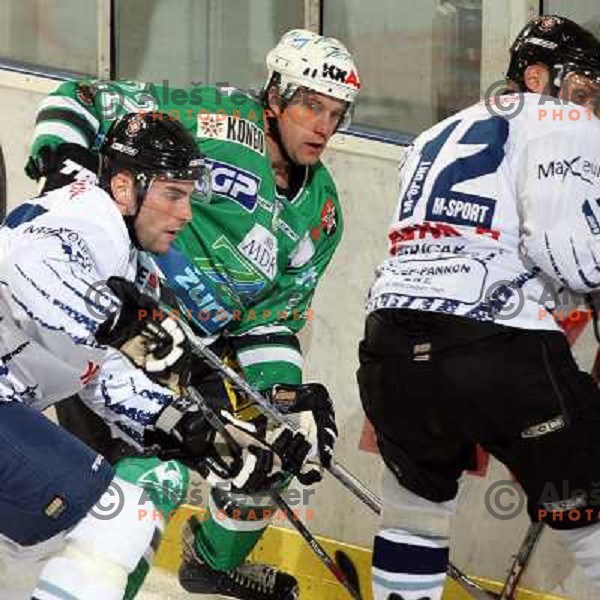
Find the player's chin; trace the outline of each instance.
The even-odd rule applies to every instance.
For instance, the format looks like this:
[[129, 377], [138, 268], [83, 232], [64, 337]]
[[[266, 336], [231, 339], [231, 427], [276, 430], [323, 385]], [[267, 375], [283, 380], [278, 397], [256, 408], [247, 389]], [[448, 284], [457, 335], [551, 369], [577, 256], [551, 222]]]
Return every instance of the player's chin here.
[[159, 255], [167, 253], [169, 249], [172, 239], [170, 235], [169, 238], [164, 237], [158, 240], [156, 240], [152, 243], [147, 246], [150, 246], [143, 249], [151, 253]]
[[322, 151], [318, 152], [319, 153], [313, 152], [302, 152], [297, 155], [296, 159], [296, 163], [301, 166], [311, 166], [318, 162], [322, 154]]

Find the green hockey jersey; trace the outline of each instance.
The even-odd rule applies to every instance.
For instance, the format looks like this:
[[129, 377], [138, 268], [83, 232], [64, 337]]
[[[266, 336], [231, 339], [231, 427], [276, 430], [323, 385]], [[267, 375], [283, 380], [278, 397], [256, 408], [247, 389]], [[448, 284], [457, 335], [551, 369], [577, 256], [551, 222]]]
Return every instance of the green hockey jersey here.
[[295, 334], [313, 317], [310, 306], [316, 286], [331, 259], [342, 233], [342, 216], [334, 182], [322, 162], [307, 168], [303, 185], [292, 199], [278, 193], [265, 139], [265, 117], [262, 104], [240, 90], [207, 86], [182, 89], [128, 81], [116, 82], [88, 80], [64, 83], [40, 104], [29, 160], [36, 161], [45, 145], [53, 148], [65, 142], [76, 143], [96, 151], [114, 118], [129, 112], [151, 113], [158, 119], [178, 119], [196, 139], [211, 168], [212, 193], [211, 202], [202, 202], [200, 193], [192, 203], [193, 219], [176, 240], [168, 254], [157, 258], [157, 263], [191, 319], [208, 336], [225, 329], [236, 341], [238, 359], [248, 380], [262, 390], [275, 383], [297, 383], [301, 381], [302, 357]]

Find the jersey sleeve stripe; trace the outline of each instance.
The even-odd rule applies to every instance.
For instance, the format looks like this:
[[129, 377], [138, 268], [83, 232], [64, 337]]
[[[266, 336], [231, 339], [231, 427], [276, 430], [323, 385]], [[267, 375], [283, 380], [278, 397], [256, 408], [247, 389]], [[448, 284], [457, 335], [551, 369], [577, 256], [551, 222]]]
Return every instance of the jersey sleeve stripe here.
[[237, 335], [236, 337], [241, 339], [246, 338], [251, 338], [254, 336], [261, 336], [281, 334], [294, 335], [294, 333], [291, 328], [283, 325], [269, 324], [271, 325], [263, 325], [255, 327], [248, 331], [243, 332]]
[[58, 108], [50, 108], [42, 110], [37, 114], [36, 125], [47, 122], [59, 122], [68, 124], [73, 128], [80, 132], [83, 137], [87, 140], [86, 147], [91, 148], [95, 141], [97, 131], [91, 127], [87, 121], [79, 115], [69, 110]]
[[100, 127], [100, 122], [93, 114], [82, 107], [73, 99], [68, 97], [49, 96], [40, 103], [38, 110], [39, 113], [47, 109], [61, 108], [72, 111], [87, 120], [92, 129], [96, 132]]
[[237, 352], [258, 347], [268, 348], [269, 346], [278, 347], [288, 347], [295, 350], [299, 353], [301, 353], [300, 343], [296, 335], [292, 334], [282, 335], [268, 334], [254, 335], [255, 330], [253, 330], [253, 335], [236, 336], [229, 339]]
[[303, 364], [303, 359], [301, 353], [297, 350], [293, 348], [280, 346], [264, 346], [239, 351], [237, 357], [240, 365], [244, 368], [258, 364], [278, 361], [292, 364], [301, 369]]
[[53, 121], [50, 122], [41, 122], [35, 127], [34, 135], [36, 139], [44, 135], [56, 137], [62, 140], [62, 142], [71, 142], [88, 148], [88, 141], [80, 132], [80, 131], [66, 124]]

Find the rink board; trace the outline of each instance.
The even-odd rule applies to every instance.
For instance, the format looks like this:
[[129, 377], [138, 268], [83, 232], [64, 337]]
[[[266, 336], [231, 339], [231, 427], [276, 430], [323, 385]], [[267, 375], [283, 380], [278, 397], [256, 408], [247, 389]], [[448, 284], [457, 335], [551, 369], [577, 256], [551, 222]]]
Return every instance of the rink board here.
[[[348, 600], [348, 594], [335, 580], [309, 548], [306, 543], [296, 531], [282, 527], [271, 526], [250, 556], [251, 561], [272, 564], [293, 575], [299, 580], [302, 600]], [[178, 570], [181, 560], [181, 529], [186, 520], [194, 514], [202, 514], [204, 509], [183, 505], [169, 525], [155, 561], [156, 566], [175, 572]], [[336, 551], [343, 551], [352, 561], [357, 571], [364, 600], [372, 600], [370, 585], [371, 551], [364, 548], [317, 536], [319, 542], [332, 557]], [[468, 600], [472, 597], [452, 581], [448, 581], [444, 593], [443, 600]], [[567, 600], [558, 596], [526, 590], [520, 590], [516, 600]], [[476, 581], [488, 589], [499, 592], [503, 586], [501, 582], [474, 577]]]

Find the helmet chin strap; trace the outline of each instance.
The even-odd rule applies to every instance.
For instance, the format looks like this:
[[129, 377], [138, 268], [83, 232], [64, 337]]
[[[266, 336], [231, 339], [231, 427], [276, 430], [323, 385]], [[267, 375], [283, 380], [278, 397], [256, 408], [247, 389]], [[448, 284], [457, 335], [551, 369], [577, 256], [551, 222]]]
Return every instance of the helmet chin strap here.
[[137, 235], [135, 227], [135, 221], [137, 217], [138, 211], [135, 216], [129, 215], [122, 216], [132, 244], [135, 248], [139, 250], [143, 250], [143, 249]]
[[560, 64], [551, 66], [553, 67], [550, 69], [551, 75], [549, 84], [550, 92], [553, 97], [558, 97], [558, 94], [566, 75], [564, 65]]
[[282, 158], [290, 167], [288, 178], [288, 186], [285, 190], [278, 187], [278, 192], [282, 195], [290, 199], [296, 195], [300, 188], [305, 178], [305, 174], [308, 167], [297, 163], [291, 158], [284, 145], [279, 127], [277, 118], [269, 116], [267, 119], [269, 129], [269, 133], [275, 141], [278, 147]]
[[289, 164], [293, 166], [297, 166], [292, 159], [284, 145], [279, 127], [278, 118], [274, 116], [268, 116], [267, 119], [269, 129], [269, 133], [276, 143], [279, 149], [281, 155], [284, 161]]
[[135, 224], [140, 212], [147, 193], [152, 183], [153, 179], [148, 182], [147, 176], [143, 173], [138, 173], [135, 177], [136, 209], [132, 215], [124, 215], [123, 218], [133, 246], [137, 249], [142, 251], [144, 250], [138, 237]]

